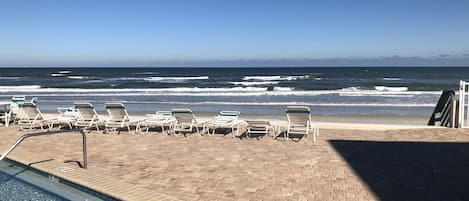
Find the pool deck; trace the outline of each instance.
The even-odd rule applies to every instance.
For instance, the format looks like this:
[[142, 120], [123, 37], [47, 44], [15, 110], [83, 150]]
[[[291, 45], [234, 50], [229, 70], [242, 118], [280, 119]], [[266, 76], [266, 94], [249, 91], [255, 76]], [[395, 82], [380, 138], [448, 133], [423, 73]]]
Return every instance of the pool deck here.
[[[178, 201], [180, 199], [155, 191], [150, 190], [137, 185], [116, 179], [96, 171], [90, 171], [80, 168], [77, 163], [73, 164], [65, 163], [54, 158], [46, 156], [46, 154], [39, 154], [27, 151], [23, 149], [19, 149], [12, 152], [8, 157], [9, 159], [34, 168], [41, 171], [49, 174], [49, 175], [58, 179], [63, 179], [68, 181], [88, 188], [102, 194], [107, 195], [120, 200], [137, 200], [160, 201]], [[83, 160], [78, 161], [83, 164]]]
[[[469, 152], [469, 131], [464, 130], [416, 126], [323, 123], [318, 140], [314, 145], [308, 138], [297, 141], [273, 140], [268, 136], [258, 139], [235, 139], [222, 135], [208, 136], [188, 135], [170, 136], [153, 132], [143, 135], [137, 135], [124, 132], [118, 135], [100, 134], [93, 132], [88, 135], [88, 170], [82, 170], [74, 163], [61, 163], [65, 160], [81, 161], [81, 135], [69, 133], [28, 139], [11, 154], [10, 158], [67, 178], [72, 178], [78, 183], [95, 188], [99, 191], [112, 191], [125, 200], [171, 200], [172, 198], [186, 200], [434, 200], [438, 198], [465, 199], [469, 178], [467, 171]], [[17, 127], [0, 128], [0, 151], [4, 150], [25, 132], [19, 132]], [[74, 171], [65, 173], [55, 170], [60, 166], [73, 167]], [[432, 176], [421, 179], [427, 174]]]

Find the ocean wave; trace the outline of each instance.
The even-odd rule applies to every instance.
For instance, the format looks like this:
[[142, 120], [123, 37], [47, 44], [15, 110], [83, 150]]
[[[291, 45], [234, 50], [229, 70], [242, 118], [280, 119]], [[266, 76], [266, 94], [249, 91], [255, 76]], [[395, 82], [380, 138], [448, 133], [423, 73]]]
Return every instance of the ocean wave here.
[[192, 80], [208, 80], [209, 78], [209, 76], [193, 76], [191, 77], [154, 77], [144, 78], [144, 80], [151, 82], [164, 82], [168, 83], [179, 82], [184, 82]]
[[246, 81], [249, 80], [255, 80], [272, 81], [287, 81], [303, 79], [307, 79], [311, 77], [310, 75], [306, 75], [296, 76], [298, 75], [284, 76], [277, 75], [273, 76], [244, 76], [242, 79]]
[[408, 91], [408, 88], [406, 87], [396, 87], [380, 86], [374, 86], [375, 90], [382, 91], [398, 91], [396, 92]]
[[0, 86], [0, 92], [4, 93], [8, 92], [12, 95], [20, 93], [26, 93], [31, 96], [101, 96], [172, 96], [217, 97], [244, 97], [267, 96], [315, 96], [326, 95], [347, 96], [380, 97], [412, 97], [417, 95], [438, 96], [442, 91], [388, 91], [352, 89], [326, 90], [302, 91], [294, 90], [294, 88], [284, 87], [275, 87], [271, 88], [267, 87], [242, 87], [220, 88], [177, 87], [175, 88], [97, 88], [93, 89], [71, 88], [42, 88], [37, 85], [30, 85], [26, 86]]
[[73, 71], [67, 70], [62, 70], [57, 72], [60, 74], [69, 74]]
[[70, 79], [87, 79], [90, 77], [84, 76], [77, 76], [69, 75], [71, 76], [66, 76]]
[[255, 106], [275, 106], [280, 105], [284, 106], [291, 105], [299, 105], [318, 106], [341, 107], [361, 107], [359, 106], [366, 107], [425, 107], [434, 107], [434, 104], [428, 104], [406, 103], [347, 103], [324, 103], [302, 102], [240, 102], [218, 101], [209, 101], [195, 102], [173, 101], [125, 101], [126, 103], [135, 104], [170, 104], [193, 105], [232, 105]]
[[340, 89], [340, 91], [347, 92], [365, 92], [369, 91], [386, 92], [404, 92], [408, 91], [408, 87], [397, 87], [379, 86], [374, 86], [373, 89], [375, 90], [371, 90], [365, 89], [359, 86], [355, 87], [349, 87]]
[[108, 78], [104, 78], [95, 80], [91, 80], [86, 83], [100, 82], [117, 81], [138, 81], [157, 82], [164, 82], [169, 83], [180, 82], [184, 82], [192, 80], [208, 80], [210, 76], [189, 76], [187, 77], [124, 77]]
[[394, 87], [374, 86], [375, 90], [369, 90], [363, 89], [360, 87], [349, 87], [337, 90], [339, 91], [338, 95], [341, 96], [363, 96], [384, 97], [389, 97], [404, 98], [413, 97], [416, 95], [437, 95], [442, 93], [439, 91], [408, 91], [408, 87]]
[[266, 87], [243, 87], [221, 88], [210, 88], [188, 87], [162, 88], [92, 88], [88, 89], [82, 88], [44, 88], [38, 85], [25, 85], [23, 86], [0, 86], [0, 92], [62, 92], [75, 93], [98, 92], [108, 93], [125, 92], [189, 92], [193, 93], [200, 92], [251, 92], [266, 91], [269, 89]]
[[141, 75], [150, 75], [159, 74], [159, 72], [137, 72], [139, 73], [134, 73], [132, 74]]
[[17, 86], [0, 86], [0, 91], [4, 92], [11, 91], [15, 91], [30, 90], [34, 91], [35, 90], [41, 89], [41, 86], [39, 85], [21, 85]]
[[276, 91], [292, 91], [295, 89], [292, 87], [274, 87], [273, 90]]
[[230, 84], [239, 85], [247, 86], [262, 85], [270, 85], [279, 84], [279, 82], [277, 81], [260, 81], [258, 82], [252, 81], [248, 82], [229, 82]]
[[[279, 102], [246, 102], [224, 101], [167, 101], [156, 101], [134, 100], [121, 100], [120, 102], [127, 104], [159, 104], [182, 105], [222, 105], [245, 106], [277, 106], [300, 105], [314, 106], [333, 107], [434, 107], [435, 105], [431, 103], [372, 103], [368, 102], [356, 103], [346, 103], [342, 102], [334, 103], [328, 103], [306, 102], [291, 101]], [[65, 100], [58, 99], [56, 100], [50, 99], [48, 100], [41, 100], [41, 102], [56, 103], [66, 103], [69, 101]], [[91, 102], [102, 102], [104, 103], [109, 101], [103, 100], [88, 100]]]
[[22, 77], [12, 76], [0, 76], [0, 79], [10, 80], [14, 80], [19, 79]]
[[142, 77], [117, 77], [115, 78], [105, 78], [97, 80], [94, 81], [98, 81], [105, 82], [108, 81], [134, 81], [143, 80], [146, 78]]
[[389, 81], [397, 81], [402, 79], [398, 77], [384, 77], [381, 79]]

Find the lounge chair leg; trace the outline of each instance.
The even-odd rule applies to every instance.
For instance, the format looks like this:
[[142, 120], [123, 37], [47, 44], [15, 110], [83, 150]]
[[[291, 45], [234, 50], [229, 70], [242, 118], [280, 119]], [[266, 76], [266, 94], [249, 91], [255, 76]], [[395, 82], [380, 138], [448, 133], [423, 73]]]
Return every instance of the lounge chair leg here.
[[202, 133], [205, 134], [206, 132], [206, 126], [204, 124], [202, 128]]
[[199, 131], [198, 125], [197, 127], [196, 125], [196, 130], [198, 135], [201, 136], [202, 136]]
[[236, 136], [234, 132], [234, 127], [231, 128], [232, 137], [235, 138], [237, 136], [239, 136], [239, 132], [238, 134], [239, 130], [239, 125], [236, 131]]

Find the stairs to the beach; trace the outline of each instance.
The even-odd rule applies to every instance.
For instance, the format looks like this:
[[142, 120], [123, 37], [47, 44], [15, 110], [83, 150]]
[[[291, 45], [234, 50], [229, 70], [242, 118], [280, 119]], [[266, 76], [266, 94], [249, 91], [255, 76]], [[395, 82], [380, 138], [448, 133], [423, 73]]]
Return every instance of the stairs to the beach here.
[[449, 127], [455, 127], [457, 124], [457, 102], [454, 98], [456, 93], [452, 90], [444, 90], [427, 124], [427, 125], [431, 125]]

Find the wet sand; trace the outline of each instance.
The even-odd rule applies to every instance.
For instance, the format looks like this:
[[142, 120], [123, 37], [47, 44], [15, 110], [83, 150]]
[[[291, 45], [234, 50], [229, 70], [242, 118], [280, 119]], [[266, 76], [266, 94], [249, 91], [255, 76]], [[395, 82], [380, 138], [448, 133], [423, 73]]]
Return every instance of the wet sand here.
[[[312, 120], [320, 122], [341, 123], [353, 123], [376, 124], [387, 124], [408, 125], [412, 125], [425, 126], [429, 120], [429, 116], [394, 115], [316, 115], [312, 114]], [[249, 115], [241, 114], [240, 118], [245, 119], [255, 119], [278, 120], [286, 121], [286, 115]], [[215, 112], [193, 112], [197, 117], [206, 118], [210, 118], [215, 116], [218, 114]], [[129, 115], [133, 116], [137, 119], [141, 119], [145, 117], [145, 114], [149, 114], [153, 112], [135, 112], [129, 111]], [[43, 111], [46, 115], [55, 116], [59, 114], [55, 111]], [[104, 117], [108, 115], [105, 111], [98, 111], [98, 114]]]

